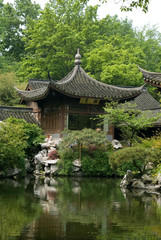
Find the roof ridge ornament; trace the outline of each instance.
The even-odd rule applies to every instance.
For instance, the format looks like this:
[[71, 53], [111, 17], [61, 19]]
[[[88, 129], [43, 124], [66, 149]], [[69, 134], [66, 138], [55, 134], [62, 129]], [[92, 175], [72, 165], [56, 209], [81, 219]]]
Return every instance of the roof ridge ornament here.
[[75, 56], [75, 65], [80, 65], [81, 63], [81, 56], [79, 52], [79, 47], [77, 50], [77, 54]]

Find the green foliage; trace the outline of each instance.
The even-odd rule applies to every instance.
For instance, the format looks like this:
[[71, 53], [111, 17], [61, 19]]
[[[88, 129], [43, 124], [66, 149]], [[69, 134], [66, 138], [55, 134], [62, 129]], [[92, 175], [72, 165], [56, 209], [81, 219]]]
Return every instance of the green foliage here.
[[0, 68], [7, 69], [5, 62], [9, 62], [9, 66], [13, 61], [22, 61], [17, 69], [17, 73], [21, 81], [27, 80], [29, 78], [34, 78], [47, 79], [49, 75], [53, 79], [61, 79], [74, 67], [74, 56], [78, 47], [80, 48], [82, 57], [82, 66], [86, 68], [87, 72], [92, 76], [98, 80], [111, 84], [123, 86], [137, 86], [143, 84], [143, 78], [137, 67], [137, 64], [146, 69], [157, 71], [161, 69], [160, 58], [161, 51], [160, 40], [160, 35], [156, 29], [151, 29], [147, 27], [142, 31], [135, 31], [132, 27], [132, 22], [127, 20], [119, 20], [117, 16], [111, 16], [107, 15], [104, 19], [99, 20], [97, 17], [98, 6], [87, 6], [88, 1], [70, 0], [51, 0], [40, 13], [39, 10], [39, 5], [28, 0], [15, 0], [14, 4], [2, 4], [0, 19], [2, 23], [0, 29], [1, 38], [0, 49], [2, 53], [0, 57]]
[[31, 157], [37, 149], [37, 148], [42, 141], [43, 141], [45, 137], [44, 138], [43, 132], [41, 128], [35, 124], [28, 123], [23, 119], [16, 119], [11, 117], [4, 121], [8, 124], [14, 124], [18, 126], [23, 129], [26, 142], [26, 156]]
[[144, 53], [140, 47], [136, 46], [136, 41], [133, 36], [125, 35], [126, 36], [118, 35], [115, 36], [113, 35], [108, 37], [108, 40], [104, 41], [105, 40], [96, 40], [94, 47], [87, 55], [87, 64], [86, 68], [96, 79], [109, 84], [122, 86], [135, 86], [143, 84], [143, 80], [142, 75], [138, 70], [136, 63], [142, 65], [144, 57]]
[[138, 110], [136, 105], [132, 103], [128, 102], [126, 102], [122, 104], [118, 104], [118, 102], [109, 102], [111, 103], [107, 103], [104, 109], [106, 113], [105, 115], [100, 115], [99, 117], [104, 121], [109, 121], [116, 126], [121, 129], [122, 133], [128, 137], [128, 141], [131, 146], [132, 144], [135, 136], [142, 130], [144, 130], [152, 126], [159, 119], [161, 115], [160, 113], [154, 116], [153, 115], [151, 111], [144, 111]]
[[[141, 8], [143, 12], [146, 12], [144, 13], [148, 12], [148, 10], [149, 0], [137, 0], [133, 1], [135, 0], [128, 2], [130, 1], [124, 0], [119, 1], [123, 3], [122, 4], [120, 10], [123, 11], [131, 11], [135, 8]], [[108, 0], [99, 0], [102, 4], [106, 2], [108, 2]], [[86, 3], [90, 0], [80, 0], [81, 2]], [[60, 2], [63, 0], [57, 0]], [[117, 2], [116, 3], [117, 5]]]
[[144, 147], [148, 148], [159, 149], [161, 150], [161, 135], [160, 133], [156, 133], [156, 135], [151, 137], [152, 138], [141, 139], [141, 143]]
[[63, 1], [59, 3], [55, 0], [52, 1], [50, 1], [41, 13], [41, 17], [37, 21], [32, 20], [25, 31], [25, 38], [24, 38], [26, 50], [28, 53], [23, 60], [21, 67], [18, 73], [20, 77], [24, 79], [29, 77], [40, 78], [48, 78], [48, 72], [50, 72], [50, 76], [54, 79], [60, 79], [70, 71], [73, 66], [74, 61], [73, 56], [75, 55], [77, 47], [80, 46], [82, 52], [92, 40], [91, 39], [97, 40], [97, 33], [94, 29], [96, 20], [96, 11], [97, 7], [87, 7], [86, 4], [82, 4], [79, 0], [69, 0]]
[[[133, 170], [137, 169], [140, 173], [144, 173], [146, 164], [150, 162], [154, 162], [155, 164], [159, 163], [160, 159], [160, 151], [153, 149], [145, 148], [141, 146], [135, 146], [133, 147], [127, 147], [119, 150], [112, 153], [109, 158], [110, 160], [110, 164], [113, 169], [117, 170], [118, 167], [122, 166], [120, 169], [120, 173], [122, 170], [127, 171], [129, 166], [128, 163], [132, 163], [133, 165]], [[124, 164], [126, 164], [127, 169], [126, 169]]]
[[90, 129], [84, 129], [81, 131], [66, 131], [62, 141], [59, 147], [59, 154], [61, 159], [61, 163], [62, 170], [59, 174], [71, 175], [72, 169], [72, 163], [74, 160], [79, 158], [82, 162], [82, 170], [84, 175], [89, 176], [110, 176], [112, 175], [112, 171], [109, 165], [108, 160], [108, 152], [111, 151], [111, 144], [109, 143], [108, 142], [104, 132]]
[[40, 205], [39, 205], [37, 200], [33, 197], [32, 192], [27, 191], [27, 195], [26, 192], [26, 185], [22, 182], [16, 182], [15, 187], [14, 185], [14, 181], [5, 181], [1, 180], [0, 183], [0, 203], [1, 207], [0, 216], [1, 225], [0, 230], [0, 239], [3, 240], [7, 240], [11, 239], [14, 240], [18, 238], [19, 238], [22, 233], [22, 229], [26, 226], [30, 224], [32, 224], [33, 221], [39, 217], [41, 212], [42, 212]]
[[39, 144], [45, 138], [42, 134], [42, 130], [35, 124], [30, 124], [25, 121], [26, 120], [19, 119], [15, 119], [11, 117], [4, 121], [4, 123], [0, 123], [0, 168], [3, 172], [16, 167], [21, 169], [25, 172], [25, 157], [31, 157], [34, 152], [37, 148]]
[[22, 55], [23, 57], [24, 53], [24, 44], [22, 40], [22, 39], [24, 35], [24, 30], [29, 22], [29, 19], [36, 19], [39, 14], [40, 7], [38, 4], [34, 3], [33, 4], [31, 0], [15, 0], [13, 4], [9, 3], [5, 4], [3, 4], [1, 9], [0, 10], [0, 20], [1, 24], [0, 31], [1, 38], [0, 47], [2, 55], [7, 57], [9, 59], [15, 60], [19, 61]]
[[22, 125], [15, 124], [10, 122], [5, 122], [7, 123], [0, 123], [0, 169], [3, 171], [17, 167], [23, 170], [24, 170], [24, 166], [25, 164], [24, 160], [25, 156], [25, 150], [27, 146], [26, 143], [26, 139], [24, 130], [22, 126]]
[[65, 136], [64, 136], [63, 140], [60, 145], [60, 149], [65, 148], [67, 148], [73, 144], [76, 144], [79, 155], [79, 156], [77, 157], [81, 159], [82, 147], [84, 145], [88, 145], [95, 144], [98, 146], [100, 146], [108, 143], [105, 132], [101, 131], [98, 131], [86, 128], [81, 131], [71, 131], [69, 130], [64, 132]]
[[9, 72], [11, 73], [1, 74], [0, 75], [0, 105], [5, 105], [12, 106], [18, 103], [19, 99], [18, 95], [17, 94], [15, 88], [14, 90], [15, 80], [15, 76], [13, 72]]
[[72, 163], [77, 157], [77, 155], [78, 153], [69, 148], [68, 148], [64, 150], [59, 150], [59, 154], [61, 161], [58, 162], [58, 166], [59, 166], [61, 170], [60, 169], [59, 175], [68, 175], [68, 176], [72, 175], [72, 167], [73, 167]]
[[140, 31], [137, 32], [136, 36], [138, 40], [138, 44], [142, 50], [144, 54], [143, 60], [144, 58], [144, 63], [140, 64], [141, 63], [137, 63], [141, 66], [141, 65], [145, 67], [143, 68], [150, 70], [148, 71], [160, 72], [161, 70], [161, 64], [160, 60], [161, 52], [161, 48], [160, 44], [161, 38], [161, 34], [158, 30], [157, 27], [153, 26], [153, 28], [149, 28], [149, 26], [144, 26], [144, 28]]
[[109, 152], [106, 151], [106, 150], [99, 148], [101, 149], [97, 149], [91, 152], [89, 151], [85, 153], [87, 154], [83, 154], [82, 161], [82, 170], [84, 175], [87, 176], [112, 176], [113, 174], [113, 172], [109, 164]]

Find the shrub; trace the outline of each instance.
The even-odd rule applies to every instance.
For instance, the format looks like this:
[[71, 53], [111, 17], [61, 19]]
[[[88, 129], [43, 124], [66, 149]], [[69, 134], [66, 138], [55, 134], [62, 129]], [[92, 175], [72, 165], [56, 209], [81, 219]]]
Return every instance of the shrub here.
[[109, 154], [107, 151], [103, 151], [103, 149], [99, 149], [97, 150], [93, 150], [92, 152], [90, 151], [85, 154], [83, 154], [82, 161], [82, 170], [84, 174], [84, 175], [89, 176], [112, 176], [113, 174], [113, 172], [109, 164]]
[[72, 174], [72, 162], [76, 159], [80, 159], [82, 163], [82, 170], [85, 176], [110, 176], [112, 175], [112, 171], [109, 164], [108, 159], [108, 153], [111, 149], [111, 144], [108, 142], [104, 132], [103, 132], [90, 129], [84, 129], [81, 131], [70, 131], [66, 132], [66, 136], [63, 139], [59, 147], [59, 153], [61, 160], [61, 165], [62, 169], [61, 174], [70, 175]]
[[150, 148], [161, 149], [161, 134], [160, 133], [158, 134], [157, 135], [150, 138], [142, 139], [141, 140], [143, 146], [147, 148]]
[[59, 151], [59, 155], [61, 160], [62, 161], [58, 162], [58, 164], [61, 170], [60, 170], [59, 174], [62, 175], [72, 175], [72, 169], [73, 165], [72, 163], [77, 157], [77, 155], [78, 153], [74, 151], [73, 150], [68, 148], [69, 149], [65, 149], [63, 152], [63, 150]]
[[109, 158], [111, 167], [115, 170], [117, 171], [118, 167], [119, 168], [123, 170], [128, 170], [129, 168], [129, 163], [131, 167], [132, 166], [133, 169], [131, 170], [135, 169], [141, 173], [144, 173], [145, 171], [145, 167], [148, 162], [154, 162], [155, 164], [159, 163], [160, 159], [160, 150], [155, 149], [145, 148], [141, 146], [136, 146], [134, 147], [127, 147], [119, 150], [112, 153]]
[[101, 146], [107, 145], [109, 149], [111, 146], [106, 137], [106, 134], [102, 131], [98, 131], [86, 128], [81, 131], [65, 131], [65, 135], [59, 147], [61, 149], [65, 149], [73, 146], [74, 145], [77, 149], [78, 154], [77, 159], [78, 157], [81, 161], [82, 150], [85, 146], [89, 147], [90, 145]]
[[37, 149], [39, 145], [44, 139], [45, 138], [43, 134], [43, 132], [41, 128], [35, 124], [28, 123], [23, 119], [16, 119], [11, 117], [4, 121], [9, 124], [14, 124], [18, 126], [20, 126], [20, 128], [23, 128], [24, 133], [26, 141], [26, 150], [25, 150], [27, 158], [28, 157], [32, 157], [37, 150]]
[[24, 163], [25, 155], [25, 150], [27, 146], [26, 142], [26, 138], [24, 130], [22, 126], [20, 125], [15, 124], [11, 123], [0, 123], [0, 168], [2, 171], [6, 171], [15, 167], [19, 168], [23, 170], [25, 169], [25, 161]]

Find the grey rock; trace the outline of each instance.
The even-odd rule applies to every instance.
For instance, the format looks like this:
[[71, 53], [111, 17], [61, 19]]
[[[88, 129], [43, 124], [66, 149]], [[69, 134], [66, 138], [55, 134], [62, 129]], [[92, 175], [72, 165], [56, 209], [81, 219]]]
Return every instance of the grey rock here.
[[156, 178], [156, 182], [159, 184], [161, 184], [161, 173], [158, 173], [157, 177]]
[[78, 172], [80, 169], [80, 167], [74, 167], [72, 168], [73, 172]]
[[122, 144], [117, 140], [115, 139], [111, 142], [112, 146], [116, 149], [118, 149], [122, 148]]
[[40, 152], [43, 157], [47, 157], [48, 154], [47, 149], [44, 149]]
[[36, 169], [34, 172], [35, 175], [41, 175], [40, 171]]
[[15, 168], [10, 170], [9, 170], [7, 174], [5, 175], [8, 177], [12, 177], [21, 173], [23, 171], [21, 169]]
[[50, 168], [51, 173], [53, 173], [57, 172], [58, 168], [57, 166], [53, 165], [51, 165]]
[[44, 168], [45, 174], [49, 174], [50, 172], [50, 167], [46, 167]]
[[79, 169], [82, 165], [80, 160], [78, 159], [77, 159], [73, 161], [73, 165], [76, 167], [79, 167]]
[[153, 182], [153, 179], [151, 175], [144, 174], [143, 176], [142, 174], [141, 180], [142, 180], [144, 184], [151, 183]]
[[40, 164], [36, 164], [35, 166], [35, 170], [39, 170], [38, 171], [42, 170], [42, 165]]
[[153, 164], [154, 163], [150, 162], [146, 165], [145, 169], [148, 170], [152, 170], [153, 168]]
[[58, 163], [59, 159], [54, 159], [56, 160], [48, 160], [42, 161], [42, 164], [46, 166], [50, 165], [54, 165]]
[[123, 179], [122, 180], [120, 185], [121, 187], [125, 187], [125, 188], [132, 184], [133, 179], [133, 175], [132, 171], [128, 170], [127, 171], [127, 172]]
[[41, 143], [40, 145], [42, 149], [48, 149], [49, 147], [48, 143], [46, 141], [45, 143]]
[[161, 191], [161, 185], [155, 185], [155, 190], [160, 191]]
[[25, 168], [27, 172], [27, 173], [31, 173], [35, 170], [34, 169], [33, 163], [28, 160], [26, 160], [25, 164]]
[[144, 189], [145, 188], [145, 184], [140, 180], [137, 179], [133, 181], [132, 186], [133, 188]]
[[43, 159], [43, 157], [41, 153], [37, 153], [39, 154], [35, 155], [34, 160], [35, 165], [36, 164], [42, 161]]

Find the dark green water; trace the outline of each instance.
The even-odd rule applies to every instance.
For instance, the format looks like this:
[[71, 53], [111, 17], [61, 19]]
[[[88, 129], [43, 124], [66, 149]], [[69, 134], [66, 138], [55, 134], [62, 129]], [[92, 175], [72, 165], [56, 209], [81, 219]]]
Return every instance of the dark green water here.
[[0, 180], [0, 240], [75, 240], [79, 239], [86, 240], [150, 240], [157, 240], [161, 239], [161, 196], [155, 194], [151, 195], [142, 191], [138, 191], [133, 193], [129, 192], [122, 192], [119, 187], [119, 180], [100, 178], [85, 178], [81, 179], [65, 178], [48, 179], [50, 178], [33, 181], [24, 180], [20, 182], [9, 180]]

